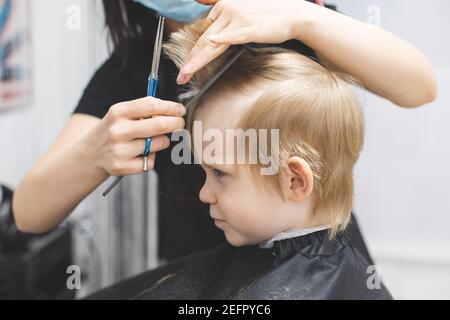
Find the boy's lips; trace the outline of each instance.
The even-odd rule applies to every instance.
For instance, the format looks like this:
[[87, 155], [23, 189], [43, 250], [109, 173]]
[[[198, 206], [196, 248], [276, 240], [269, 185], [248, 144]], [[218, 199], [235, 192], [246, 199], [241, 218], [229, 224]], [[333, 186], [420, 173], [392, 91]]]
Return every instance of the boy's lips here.
[[215, 224], [220, 224], [225, 222], [225, 220], [217, 218], [213, 216], [210, 217], [214, 220]]
[[225, 223], [225, 222], [224, 220], [214, 219], [215, 226], [218, 227], [219, 227]]

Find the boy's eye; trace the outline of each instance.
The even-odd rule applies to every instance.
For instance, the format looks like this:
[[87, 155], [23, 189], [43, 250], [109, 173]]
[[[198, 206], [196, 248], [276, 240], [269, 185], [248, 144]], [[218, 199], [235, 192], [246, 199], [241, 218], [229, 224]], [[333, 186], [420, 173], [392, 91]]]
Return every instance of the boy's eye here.
[[220, 178], [221, 177], [225, 176], [226, 174], [223, 172], [217, 169], [213, 169], [212, 171], [214, 175]]

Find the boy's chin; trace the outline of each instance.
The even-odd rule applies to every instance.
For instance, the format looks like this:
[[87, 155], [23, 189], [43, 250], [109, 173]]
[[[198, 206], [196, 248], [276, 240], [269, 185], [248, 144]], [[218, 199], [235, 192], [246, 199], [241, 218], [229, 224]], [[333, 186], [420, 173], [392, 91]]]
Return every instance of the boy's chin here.
[[245, 238], [239, 235], [230, 235], [226, 233], [225, 232], [225, 237], [227, 241], [231, 246], [235, 247], [239, 247], [248, 246], [256, 244], [248, 239]]
[[225, 233], [225, 237], [228, 243], [232, 246], [237, 247], [241, 247], [247, 245], [246, 241], [240, 237], [235, 235], [229, 235], [226, 231]]

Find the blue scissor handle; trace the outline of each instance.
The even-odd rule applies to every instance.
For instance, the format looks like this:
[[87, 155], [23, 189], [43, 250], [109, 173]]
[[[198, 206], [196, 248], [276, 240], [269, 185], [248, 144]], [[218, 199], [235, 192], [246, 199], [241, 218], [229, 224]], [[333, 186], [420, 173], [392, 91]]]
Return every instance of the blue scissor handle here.
[[147, 96], [156, 97], [157, 90], [158, 84], [158, 79], [150, 78], [148, 82], [148, 85]]
[[[156, 97], [156, 94], [159, 80], [151, 77], [150, 76], [148, 83], [147, 96]], [[144, 153], [144, 157], [148, 157], [150, 155], [150, 151], [152, 139], [153, 138], [150, 137], [146, 138], [146, 147]]]
[[152, 139], [149, 137], [147, 138], [146, 139], [146, 145], [144, 153], [144, 157], [148, 157], [150, 155], [150, 151]]

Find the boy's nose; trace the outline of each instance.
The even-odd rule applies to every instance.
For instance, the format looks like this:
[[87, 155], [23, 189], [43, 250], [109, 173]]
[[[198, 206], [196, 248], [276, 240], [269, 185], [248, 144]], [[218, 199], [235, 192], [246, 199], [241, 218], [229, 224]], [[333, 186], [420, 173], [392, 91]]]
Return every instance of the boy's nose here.
[[214, 204], [216, 201], [214, 193], [208, 188], [206, 183], [205, 183], [200, 191], [199, 196], [200, 200], [204, 203], [210, 204]]

